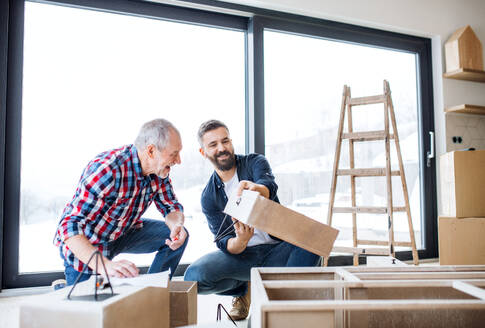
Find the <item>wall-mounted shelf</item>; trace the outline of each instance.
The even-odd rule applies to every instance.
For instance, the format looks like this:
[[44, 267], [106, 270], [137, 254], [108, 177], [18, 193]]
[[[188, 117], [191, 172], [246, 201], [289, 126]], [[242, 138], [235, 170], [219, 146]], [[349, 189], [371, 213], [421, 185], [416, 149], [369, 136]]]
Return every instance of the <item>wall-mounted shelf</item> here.
[[485, 83], [485, 71], [468, 69], [462, 69], [464, 68], [453, 71], [444, 73], [443, 77], [452, 79], [465, 80], [477, 82], [481, 82]]
[[472, 105], [466, 104], [462, 104], [445, 109], [446, 114], [447, 113], [461, 113], [474, 114], [478, 114], [485, 115], [485, 106]]

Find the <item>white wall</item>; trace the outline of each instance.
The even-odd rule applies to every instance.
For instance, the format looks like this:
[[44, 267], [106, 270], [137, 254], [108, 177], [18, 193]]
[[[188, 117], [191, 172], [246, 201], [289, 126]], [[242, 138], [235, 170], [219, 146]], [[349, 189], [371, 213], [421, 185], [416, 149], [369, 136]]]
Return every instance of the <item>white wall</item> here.
[[[230, 2], [331, 20], [420, 36], [432, 38], [435, 129], [437, 158], [446, 151], [446, 137], [444, 108], [465, 103], [485, 106], [485, 84], [481, 83], [443, 79], [442, 75], [445, 69], [444, 60], [444, 44], [454, 31], [463, 26], [470, 25], [485, 47], [485, 0], [337, 0], [225, 0]], [[439, 189], [439, 171], [437, 179]]]

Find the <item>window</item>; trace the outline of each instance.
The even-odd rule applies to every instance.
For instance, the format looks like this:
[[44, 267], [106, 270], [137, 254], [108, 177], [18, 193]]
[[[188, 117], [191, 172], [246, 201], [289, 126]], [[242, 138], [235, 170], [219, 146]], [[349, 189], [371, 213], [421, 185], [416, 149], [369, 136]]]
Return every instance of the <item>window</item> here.
[[[181, 262], [191, 262], [215, 247], [200, 207], [200, 194], [212, 171], [212, 166], [199, 155], [196, 134], [199, 125], [209, 117], [219, 118], [231, 126], [236, 149], [244, 152], [245, 82], [244, 52], [245, 32], [236, 31], [45, 4], [27, 2], [25, 8], [23, 106], [22, 127], [20, 233], [19, 272], [64, 270], [57, 250], [52, 244], [52, 236], [65, 205], [72, 197], [80, 175], [87, 162], [100, 152], [133, 142], [140, 127], [146, 121], [160, 117], [169, 119], [181, 131], [183, 146], [181, 166], [175, 167], [171, 176], [176, 194], [185, 207], [186, 225], [189, 231], [196, 230]], [[150, 265], [153, 255], [137, 255], [135, 264]], [[162, 218], [153, 204], [144, 217]]]
[[[86, 0], [0, 2], [0, 40], [5, 51], [0, 51], [0, 105], [7, 109], [0, 112], [0, 216], [1, 264], [2, 288], [10, 288], [47, 285], [62, 276], [62, 264], [52, 240], [63, 207], [72, 197], [82, 169], [99, 152], [133, 142], [141, 124], [156, 117], [163, 117], [173, 122], [181, 132], [183, 144], [182, 165], [174, 168], [171, 177], [177, 195], [185, 207], [186, 223], [192, 238], [181, 262], [189, 263], [213, 249], [212, 237], [200, 209], [200, 193], [212, 171], [212, 166], [199, 155], [196, 134], [198, 126], [207, 119], [218, 118], [228, 124], [238, 154], [251, 150], [266, 154], [275, 172], [280, 186], [279, 195], [284, 204], [317, 219], [326, 220], [325, 205], [328, 189], [323, 187], [329, 168], [327, 161], [333, 158], [336, 119], [333, 112], [338, 112], [343, 83], [350, 84], [354, 96], [381, 92], [383, 77], [391, 82], [401, 142], [411, 144], [413, 149], [403, 152], [413, 207], [412, 211], [421, 258], [437, 256], [435, 169], [434, 161], [429, 168], [423, 160], [429, 147], [428, 132], [434, 130], [430, 40], [422, 38], [222, 2], [190, 1], [184, 5], [198, 7], [211, 6], [210, 11], [140, 0], [115, 0], [94, 2]], [[153, 256], [128, 257], [140, 265], [149, 265]], [[348, 72], [339, 67], [350, 51], [353, 55]], [[379, 57], [379, 68], [375, 66], [364, 85], [361, 78], [375, 61]], [[371, 164], [378, 154], [358, 157], [365, 164]], [[381, 201], [379, 191], [375, 188], [368, 201]], [[152, 207], [144, 216], [153, 218], [161, 218]], [[327, 139], [320, 147], [312, 147], [323, 136]], [[410, 254], [401, 252], [400, 259], [410, 258]], [[361, 147], [359, 154], [366, 154], [370, 149]], [[326, 65], [330, 57], [337, 62], [333, 65]], [[364, 181], [360, 188], [372, 188]]]
[[[408, 188], [417, 248], [422, 246], [419, 171], [419, 158], [416, 62], [417, 54], [265, 30], [264, 35], [265, 59], [265, 117], [266, 155], [273, 166], [273, 171], [279, 183], [279, 197], [283, 204], [322, 222], [326, 222], [343, 88], [345, 84], [351, 87], [352, 97], [357, 97], [383, 94], [383, 80], [388, 80], [391, 88]], [[356, 178], [357, 206], [387, 206], [385, 177]], [[387, 215], [357, 214], [358, 239], [388, 241]], [[383, 105], [370, 105], [353, 109], [353, 132], [384, 130]], [[355, 143], [355, 168], [385, 167], [385, 150], [383, 141]], [[333, 225], [340, 230], [337, 245], [352, 246], [352, 215], [335, 213], [333, 217]], [[351, 207], [350, 178], [338, 177], [335, 206]], [[394, 231], [396, 241], [410, 241], [407, 217], [404, 212], [395, 212], [394, 217]], [[394, 206], [404, 206], [400, 177], [392, 177], [393, 199]], [[349, 168], [348, 143], [345, 139], [341, 152], [340, 168]], [[397, 155], [392, 141], [392, 170], [398, 170]]]

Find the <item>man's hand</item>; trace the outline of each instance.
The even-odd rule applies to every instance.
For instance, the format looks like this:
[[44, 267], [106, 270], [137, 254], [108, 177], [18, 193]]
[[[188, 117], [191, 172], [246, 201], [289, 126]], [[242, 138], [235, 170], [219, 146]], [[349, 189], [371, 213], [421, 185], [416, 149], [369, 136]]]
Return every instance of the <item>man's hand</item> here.
[[[126, 278], [138, 276], [139, 270], [134, 263], [130, 262], [131, 261], [125, 260], [115, 261], [105, 260], [105, 264], [107, 273], [110, 277]], [[98, 266], [98, 271], [104, 274], [103, 269]]]
[[235, 222], [234, 226], [237, 238], [246, 245], [254, 233], [254, 227], [251, 227], [233, 218], [232, 217], [233, 222]]
[[179, 224], [177, 224], [171, 228], [170, 239], [166, 239], [165, 244], [169, 246], [170, 249], [175, 250], [182, 246], [187, 236], [186, 230], [184, 229], [183, 225]]
[[170, 239], [166, 239], [165, 244], [169, 246], [170, 249], [175, 250], [182, 246], [185, 241], [187, 237], [187, 233], [183, 226], [184, 222], [184, 214], [179, 211], [172, 211], [165, 217], [165, 221], [171, 232], [170, 235]]
[[236, 220], [236, 219], [232, 218], [233, 222], [235, 222], [234, 226], [236, 234], [236, 237], [230, 238], [227, 243], [227, 249], [230, 253], [234, 254], [238, 254], [242, 252], [246, 249], [248, 243], [254, 233], [254, 228], [250, 226]]
[[240, 197], [242, 194], [243, 190], [248, 190], [255, 191], [261, 194], [261, 196], [266, 197], [264, 198], [269, 198], [269, 190], [266, 186], [259, 184], [253, 183], [255, 182], [244, 180], [240, 180], [237, 192], [237, 196]]

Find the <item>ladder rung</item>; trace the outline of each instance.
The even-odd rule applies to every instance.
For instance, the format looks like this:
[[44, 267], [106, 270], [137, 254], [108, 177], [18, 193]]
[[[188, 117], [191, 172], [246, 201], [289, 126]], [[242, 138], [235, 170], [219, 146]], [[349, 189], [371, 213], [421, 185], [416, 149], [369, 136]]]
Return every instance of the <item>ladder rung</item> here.
[[[342, 135], [342, 139], [350, 139], [357, 142], [362, 141], [367, 141], [384, 140], [386, 136], [386, 132], [383, 130], [379, 130], [381, 131], [367, 131], [363, 132], [343, 133]], [[389, 139], [394, 139], [394, 134], [389, 134]]]
[[[387, 241], [366, 240], [357, 240], [357, 244], [364, 245], [371, 245], [388, 246], [389, 242]], [[404, 242], [394, 241], [394, 245], [397, 246], [401, 246], [412, 247], [411, 242]]]
[[394, 245], [396, 246], [411, 247], [412, 247], [412, 243], [410, 242], [396, 242], [395, 240]]
[[[387, 212], [387, 207], [333, 207], [333, 212], [336, 213], [362, 213], [381, 214], [386, 214]], [[407, 208], [403, 207], [393, 207], [393, 212], [405, 212]]]
[[[341, 176], [348, 175], [363, 177], [378, 176], [386, 176], [386, 169], [384, 168], [364, 168], [362, 169], [343, 169], [337, 170], [337, 175]], [[391, 175], [394, 176], [398, 176], [400, 175], [400, 171], [391, 171]]]
[[375, 245], [386, 246], [390, 243], [388, 241], [384, 241], [368, 240], [357, 240], [357, 244], [360, 245]]
[[387, 248], [370, 248], [350, 247], [342, 247], [336, 246], [338, 247], [333, 247], [332, 252], [350, 253], [357, 254], [361, 254], [380, 255], [390, 255], [389, 249]]
[[386, 98], [384, 95], [374, 95], [376, 96], [361, 97], [351, 98], [349, 104], [352, 106], [365, 105], [383, 103], [385, 102]]

